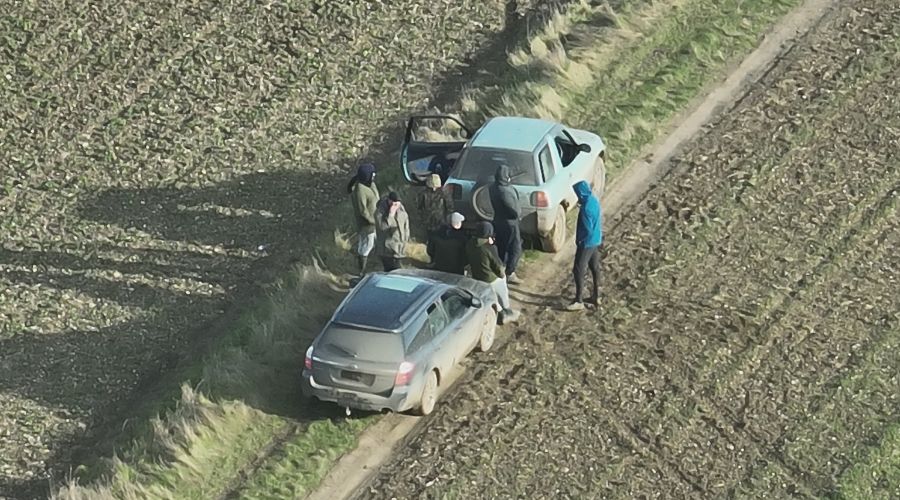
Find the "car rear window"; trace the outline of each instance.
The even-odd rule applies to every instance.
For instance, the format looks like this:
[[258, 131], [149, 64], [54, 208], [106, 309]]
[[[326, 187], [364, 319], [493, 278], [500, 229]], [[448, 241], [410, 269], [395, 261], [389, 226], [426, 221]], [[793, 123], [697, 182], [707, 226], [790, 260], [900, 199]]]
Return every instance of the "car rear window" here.
[[363, 361], [372, 361], [383, 362], [402, 361], [404, 352], [402, 339], [400, 335], [394, 333], [367, 331], [337, 326], [333, 326], [326, 331], [318, 343], [316, 349], [335, 357], [357, 359]]
[[531, 152], [474, 147], [467, 149], [461, 158], [459, 168], [452, 176], [464, 180], [476, 181], [493, 180], [497, 168], [502, 164], [509, 166], [511, 171], [513, 184], [534, 186], [538, 185], [533, 156]]
[[418, 298], [430, 286], [424, 281], [410, 277], [391, 275], [378, 275], [365, 282], [359, 290], [342, 306], [335, 319], [340, 323], [363, 326], [379, 329], [394, 329], [400, 327], [400, 317]]

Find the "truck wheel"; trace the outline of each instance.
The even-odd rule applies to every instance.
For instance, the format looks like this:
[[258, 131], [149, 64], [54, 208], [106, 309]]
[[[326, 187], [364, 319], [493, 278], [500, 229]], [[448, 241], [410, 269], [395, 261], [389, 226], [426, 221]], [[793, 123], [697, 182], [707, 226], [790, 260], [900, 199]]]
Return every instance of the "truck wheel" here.
[[558, 209], [556, 219], [553, 227], [549, 234], [545, 237], [541, 237], [541, 244], [542, 248], [545, 252], [556, 253], [561, 251], [566, 241], [567, 232], [566, 221], [566, 211], [561, 205]]
[[595, 162], [593, 171], [591, 184], [593, 193], [600, 199], [604, 193], [606, 176], [605, 163], [602, 157], [598, 157]]
[[475, 214], [483, 220], [492, 221], [494, 217], [494, 212], [490, 198], [490, 192], [489, 190], [491, 183], [487, 183], [478, 185], [473, 189], [472, 200], [472, 206]]

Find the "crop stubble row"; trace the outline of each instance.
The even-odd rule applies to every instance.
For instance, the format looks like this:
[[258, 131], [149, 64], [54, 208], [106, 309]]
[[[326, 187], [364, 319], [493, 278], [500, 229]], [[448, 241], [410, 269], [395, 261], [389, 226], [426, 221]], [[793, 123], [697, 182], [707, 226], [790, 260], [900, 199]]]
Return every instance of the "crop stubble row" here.
[[50, 468], [65, 465], [65, 450], [76, 436], [154, 370], [164, 356], [183, 347], [192, 328], [219, 313], [231, 293], [251, 279], [250, 270], [262, 255], [291, 255], [322, 230], [346, 174], [342, 168], [378, 140], [394, 118], [424, 103], [440, 78], [476, 52], [480, 44], [503, 29], [502, 1], [458, 2], [243, 2], [211, 3], [202, 1], [74, 3], [66, 6], [21, 2], [2, 20], [9, 36], [0, 40], [1, 68], [0, 178], [0, 340], [0, 490], [4, 493], [43, 484]]
[[[853, 2], [791, 54], [745, 102], [695, 145], [644, 205], [624, 217], [608, 237], [602, 313], [578, 320], [543, 311], [533, 345], [524, 331], [486, 368], [476, 368], [471, 384], [454, 397], [404, 454], [375, 481], [376, 497], [473, 493], [499, 497], [532, 493], [578, 495], [587, 492], [618, 497], [740, 494], [755, 497], [762, 493], [816, 495], [831, 491], [842, 468], [863, 452], [858, 443], [878, 438], [888, 423], [900, 417], [890, 405], [897, 376], [876, 384], [857, 402], [841, 388], [859, 372], [877, 372], [878, 352], [897, 339], [897, 257], [885, 250], [897, 245], [897, 185], [895, 96], [898, 10], [886, 2]], [[835, 431], [814, 434], [838, 417], [851, 437], [834, 441]], [[529, 365], [512, 379], [495, 365]], [[559, 368], [568, 375], [533, 384], [527, 382]], [[873, 406], [868, 420], [855, 418], [852, 408]], [[546, 340], [556, 340], [551, 348], [540, 347]], [[835, 397], [850, 406], [833, 405]]]

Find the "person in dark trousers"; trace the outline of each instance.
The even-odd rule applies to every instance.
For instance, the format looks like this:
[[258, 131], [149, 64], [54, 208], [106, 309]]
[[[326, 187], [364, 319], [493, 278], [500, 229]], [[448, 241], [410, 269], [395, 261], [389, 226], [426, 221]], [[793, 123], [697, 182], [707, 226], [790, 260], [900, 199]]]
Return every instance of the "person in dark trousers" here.
[[377, 168], [371, 163], [362, 163], [357, 169], [357, 174], [348, 182], [347, 191], [350, 196], [353, 209], [357, 232], [357, 261], [360, 276], [364, 275], [367, 264], [368, 257], [375, 245], [375, 238], [376, 234], [375, 219], [376, 208], [379, 198], [378, 190], [374, 180]]
[[493, 225], [496, 232], [497, 247], [500, 258], [504, 263], [507, 278], [510, 284], [518, 284], [522, 282], [516, 274], [517, 265], [522, 253], [522, 239], [519, 224], [520, 212], [518, 191], [511, 185], [511, 169], [506, 165], [500, 165], [495, 174], [495, 182], [489, 189], [491, 203], [494, 211]]
[[465, 246], [467, 241], [466, 235], [462, 229], [462, 225], [465, 219], [463, 215], [454, 211], [448, 218], [448, 222], [435, 231], [428, 243], [427, 248], [428, 253], [432, 260], [434, 269], [443, 272], [464, 275], [467, 262]]
[[397, 193], [392, 191], [378, 203], [375, 220], [376, 224], [376, 237], [375, 248], [382, 262], [385, 271], [389, 272], [401, 267], [402, 259], [405, 258], [406, 245], [409, 240], [409, 222], [408, 215]]
[[565, 308], [569, 311], [577, 311], [584, 310], [583, 293], [585, 276], [586, 272], [590, 270], [593, 288], [588, 303], [598, 305], [599, 276], [600, 272], [600, 256], [599, 251], [602, 240], [602, 211], [598, 198], [593, 195], [590, 185], [585, 181], [580, 181], [573, 186], [580, 206], [577, 222], [576, 235], [576, 253], [573, 269], [576, 291], [574, 301]]
[[479, 222], [476, 228], [476, 234], [474, 238], [468, 240], [466, 247], [467, 260], [471, 270], [471, 278], [490, 284], [496, 295], [501, 308], [500, 317], [500, 323], [515, 322], [521, 313], [512, 309], [506, 277], [503, 264], [494, 245], [494, 227], [488, 222]]

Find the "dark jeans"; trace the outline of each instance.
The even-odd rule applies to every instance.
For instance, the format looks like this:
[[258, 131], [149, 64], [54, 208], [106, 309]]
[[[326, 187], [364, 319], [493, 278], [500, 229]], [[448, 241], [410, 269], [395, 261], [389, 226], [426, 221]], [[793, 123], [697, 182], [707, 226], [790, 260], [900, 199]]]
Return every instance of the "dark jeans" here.
[[575, 301], [580, 302], [583, 300], [583, 292], [585, 275], [589, 268], [593, 280], [592, 299], [598, 298], [599, 279], [600, 269], [600, 258], [599, 247], [594, 247], [586, 248], [578, 247], [576, 251], [573, 272], [575, 281], [576, 289]]
[[385, 272], [389, 272], [401, 268], [401, 259], [394, 257], [381, 257], [382, 264]]
[[504, 262], [506, 275], [508, 276], [516, 271], [519, 260], [522, 255], [523, 251], [522, 239], [518, 222], [516, 221], [495, 221], [494, 226], [498, 253], [501, 260]]

